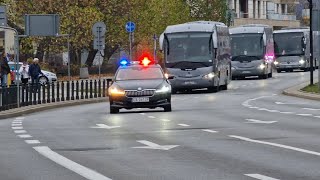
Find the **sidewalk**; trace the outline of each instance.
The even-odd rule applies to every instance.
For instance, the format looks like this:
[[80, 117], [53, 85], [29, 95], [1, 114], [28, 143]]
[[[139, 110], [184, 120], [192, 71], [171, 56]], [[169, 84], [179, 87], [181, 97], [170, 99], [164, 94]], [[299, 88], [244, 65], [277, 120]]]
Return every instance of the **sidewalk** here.
[[309, 85], [309, 82], [305, 82], [305, 83], [300, 84], [287, 89], [283, 91], [283, 94], [290, 96], [298, 97], [299, 98], [303, 98], [307, 99], [320, 101], [320, 94], [310, 93], [305, 92], [301, 90], [303, 88]]
[[42, 111], [58, 108], [73, 106], [79, 105], [90, 104], [94, 103], [107, 102], [108, 101], [108, 97], [100, 97], [102, 98], [98, 98], [79, 100], [75, 100], [67, 101], [52, 103], [36, 105], [32, 105], [19, 108], [12, 109], [1, 112], [0, 113], [0, 120], [3, 119], [16, 117], [21, 116], [28, 114], [37, 112]]

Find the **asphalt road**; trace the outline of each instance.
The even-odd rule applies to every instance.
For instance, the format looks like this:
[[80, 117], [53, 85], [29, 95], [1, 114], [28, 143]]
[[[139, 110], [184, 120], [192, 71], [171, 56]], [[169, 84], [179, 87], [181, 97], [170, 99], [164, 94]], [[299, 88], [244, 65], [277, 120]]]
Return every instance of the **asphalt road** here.
[[309, 73], [296, 72], [276, 74], [272, 79], [264, 80], [253, 79], [233, 81], [228, 90], [217, 93], [208, 93], [204, 90], [188, 94], [178, 94], [173, 96], [173, 112], [165, 113], [161, 109], [151, 110], [140, 109], [131, 111], [123, 111], [119, 114], [110, 115], [108, 111], [109, 107], [107, 103], [79, 106], [42, 112], [22, 117], [0, 121], [0, 180], [76, 180], [87, 179], [106, 180], [110, 179], [119, 180], [240, 180], [320, 180], [320, 102], [300, 99], [281, 95], [282, 90], [298, 83], [308, 80]]

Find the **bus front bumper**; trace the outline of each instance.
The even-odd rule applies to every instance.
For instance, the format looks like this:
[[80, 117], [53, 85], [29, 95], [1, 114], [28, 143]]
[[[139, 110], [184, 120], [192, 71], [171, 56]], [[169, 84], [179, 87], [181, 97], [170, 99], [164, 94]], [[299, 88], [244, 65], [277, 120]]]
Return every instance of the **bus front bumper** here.
[[265, 75], [266, 73], [265, 74], [265, 69], [259, 69], [255, 67], [256, 68], [244, 68], [232, 69], [232, 76], [235, 77], [239, 77], [256, 76]]
[[178, 78], [170, 79], [170, 81], [172, 88], [177, 90], [182, 89], [197, 89], [208, 88], [214, 86], [214, 78], [201, 78], [197, 77], [199, 78]]

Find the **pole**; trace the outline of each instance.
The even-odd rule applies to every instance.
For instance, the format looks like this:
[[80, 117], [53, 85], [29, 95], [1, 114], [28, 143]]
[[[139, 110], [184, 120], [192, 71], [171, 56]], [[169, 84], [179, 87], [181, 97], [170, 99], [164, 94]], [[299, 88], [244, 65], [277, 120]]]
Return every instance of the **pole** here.
[[98, 46], [99, 44], [98, 49], [98, 64], [99, 62], [98, 66], [99, 80], [100, 78], [101, 71], [100, 62], [100, 57], [101, 53], [100, 55], [102, 47], [103, 46], [100, 41], [101, 35], [101, 27], [98, 27], [98, 42], [99, 42]]
[[130, 61], [132, 61], [132, 32], [130, 32], [129, 35], [129, 53]]
[[158, 63], [157, 60], [157, 56], [156, 52], [157, 48], [157, 37], [155, 33], [154, 35], [154, 59], [156, 63]]
[[69, 39], [67, 39], [68, 43], [67, 41], [68, 51], [68, 76], [70, 82], [71, 80], [71, 74], [70, 70], [71, 72], [70, 68], [71, 70], [70, 65], [70, 35], [69, 33], [67, 38]]
[[313, 51], [313, 22], [312, 24], [313, 18], [312, 16], [313, 12], [313, 0], [309, 0], [310, 14], [310, 54], [311, 52], [310, 57], [310, 85], [313, 85], [314, 84], [313, 73], [314, 66], [313, 65], [314, 58]]
[[98, 55], [99, 62], [98, 60], [99, 63], [99, 67], [98, 65], [99, 71], [99, 79], [101, 79], [101, 59], [102, 55], [101, 54], [101, 50], [99, 50], [99, 57]]

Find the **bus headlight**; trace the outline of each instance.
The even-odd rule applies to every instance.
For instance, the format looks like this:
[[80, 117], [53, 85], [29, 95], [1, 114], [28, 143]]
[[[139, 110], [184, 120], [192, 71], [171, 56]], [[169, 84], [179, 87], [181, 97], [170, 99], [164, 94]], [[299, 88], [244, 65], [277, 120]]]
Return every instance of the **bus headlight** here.
[[211, 79], [215, 77], [215, 74], [213, 73], [209, 73], [209, 74], [202, 76], [207, 79]]
[[259, 69], [263, 70], [266, 66], [263, 64], [262, 63], [259, 67]]
[[306, 62], [304, 61], [306, 60], [302, 59], [298, 62], [302, 65]]

